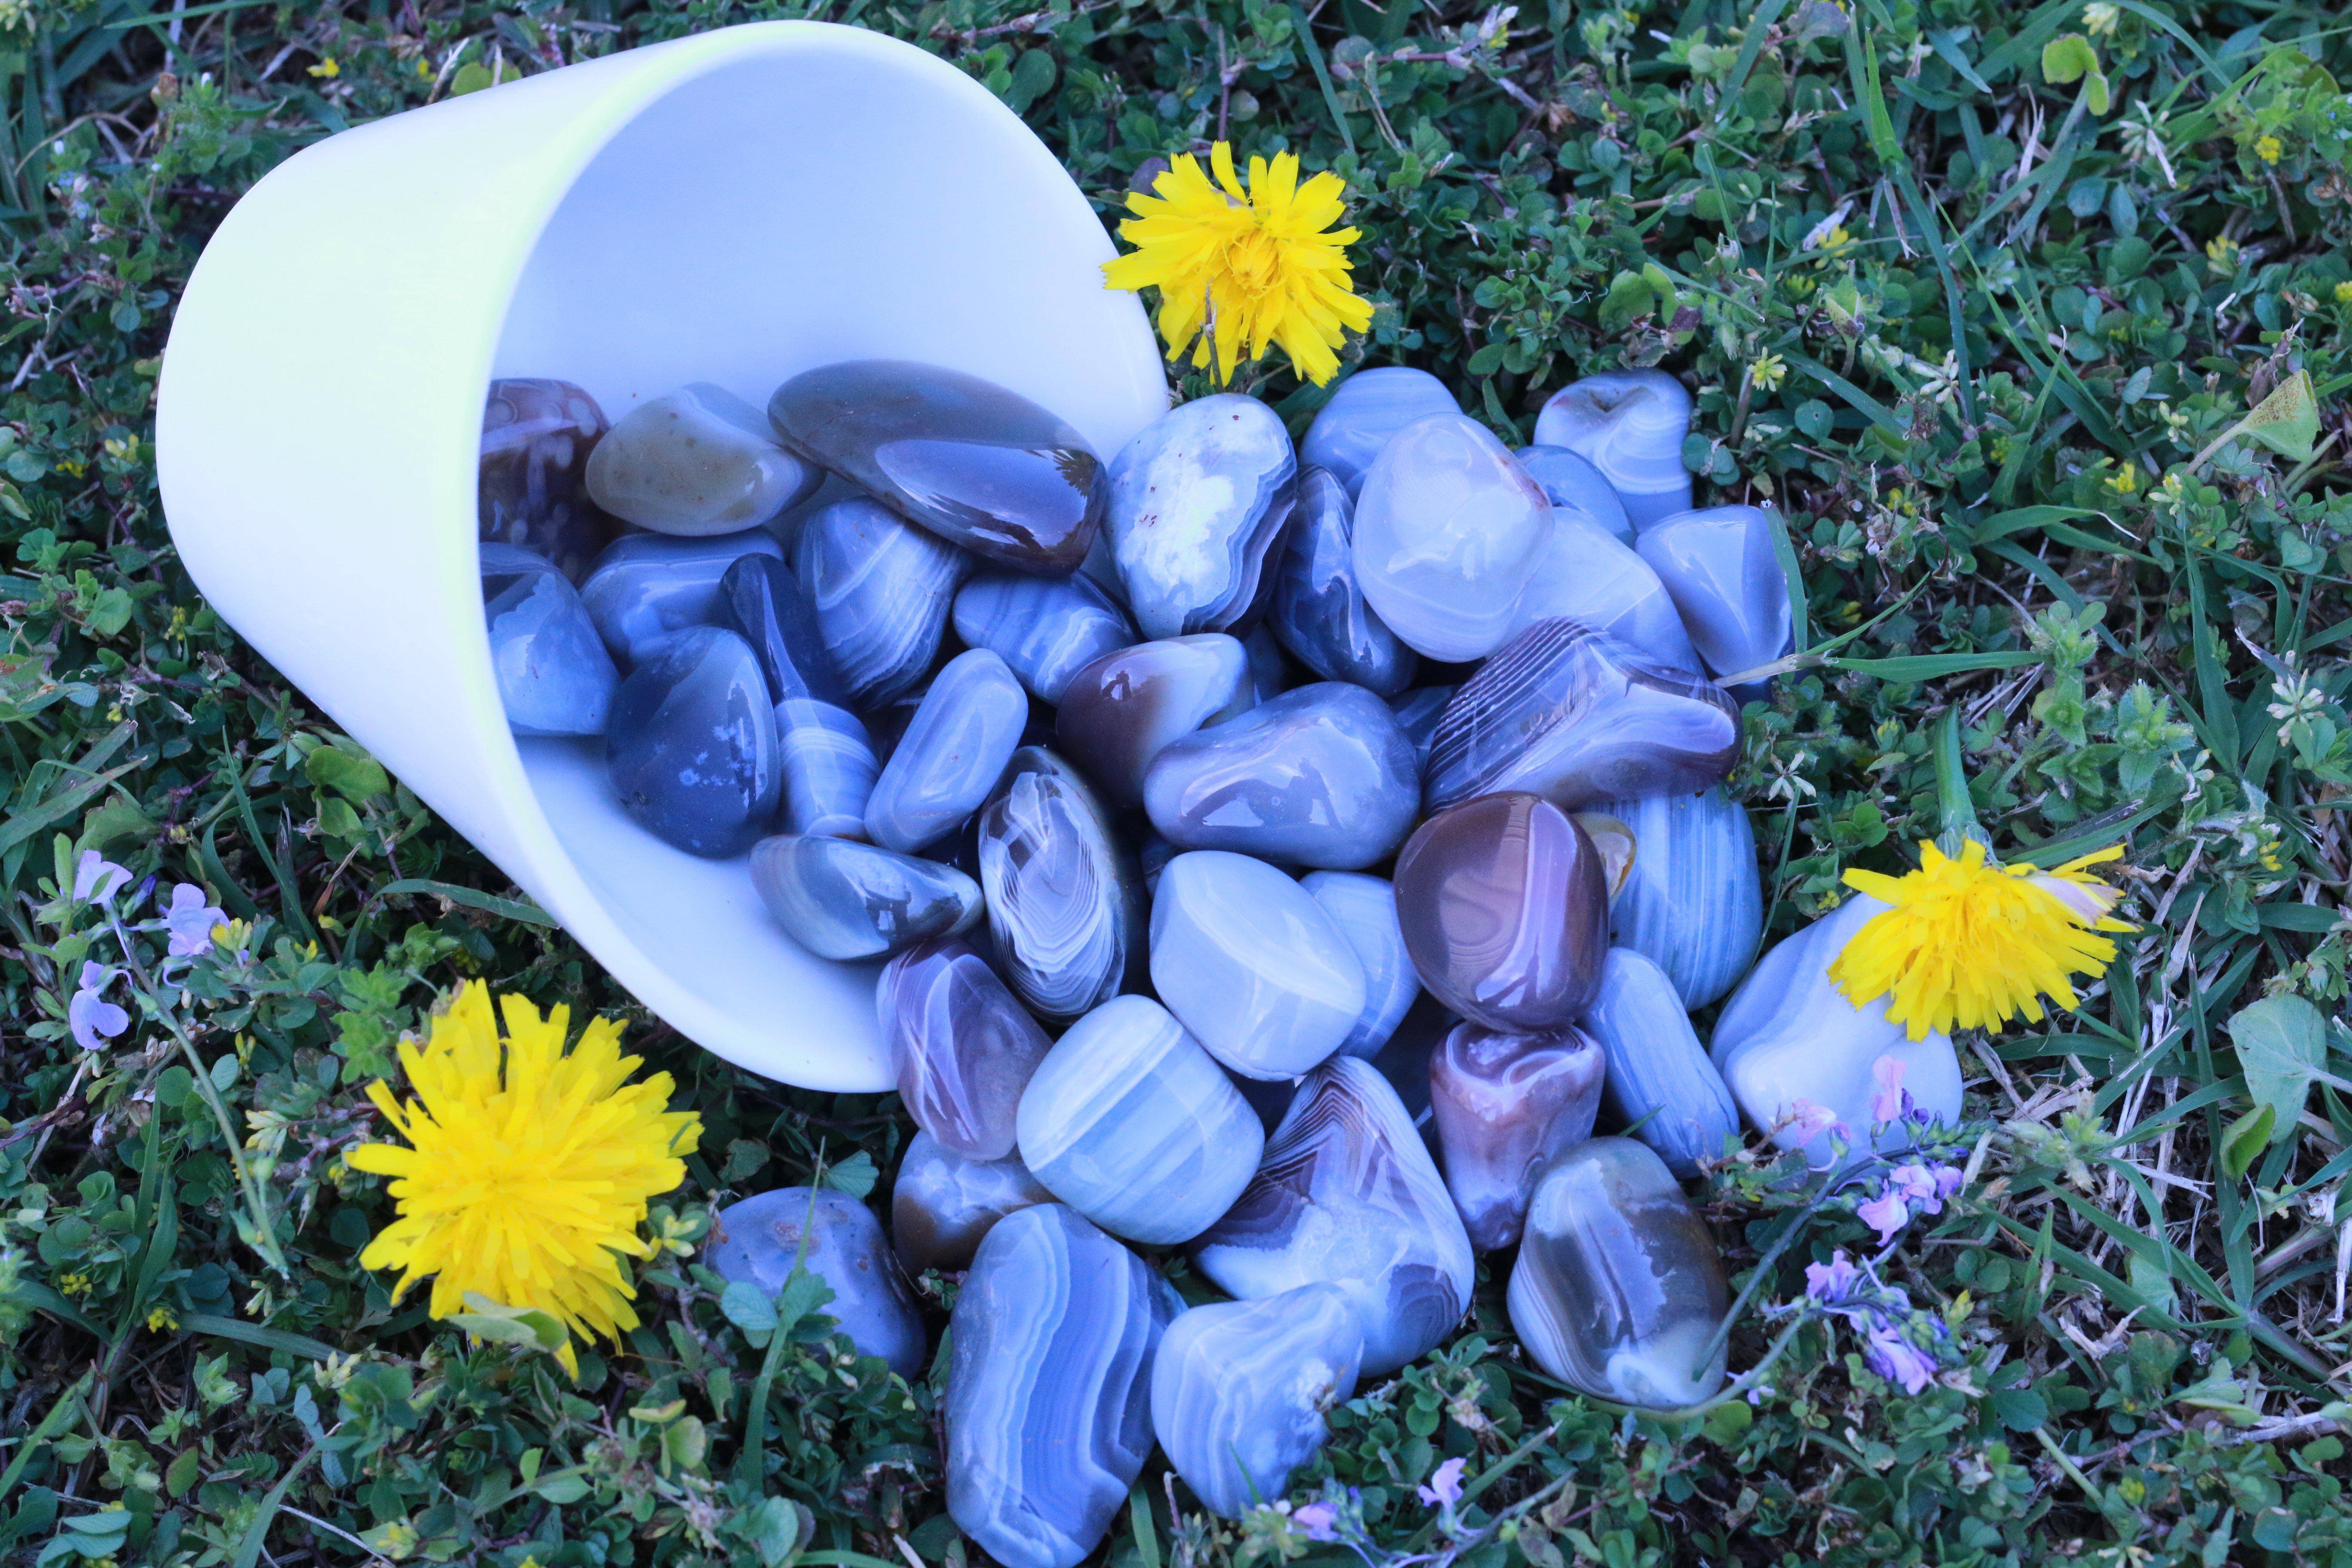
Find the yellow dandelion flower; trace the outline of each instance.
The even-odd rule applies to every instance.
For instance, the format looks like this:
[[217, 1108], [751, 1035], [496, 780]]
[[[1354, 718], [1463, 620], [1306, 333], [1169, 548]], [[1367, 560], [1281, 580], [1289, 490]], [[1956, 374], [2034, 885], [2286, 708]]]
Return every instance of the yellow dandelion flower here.
[[[345, 1162], [356, 1170], [389, 1176], [399, 1216], [361, 1253], [362, 1268], [403, 1269], [394, 1300], [425, 1276], [434, 1276], [430, 1309], [436, 1318], [463, 1312], [470, 1291], [507, 1307], [544, 1309], [580, 1337], [616, 1338], [639, 1321], [629, 1304], [635, 1288], [620, 1258], [649, 1257], [655, 1248], [638, 1236], [651, 1197], [678, 1186], [702, 1129], [695, 1114], [666, 1110], [674, 1085], [667, 1072], [631, 1084], [642, 1058], [621, 1055], [617, 1021], [595, 1018], [567, 1054], [568, 1008], [558, 1006], [544, 1017], [522, 996], [500, 999], [508, 1037], [502, 1047], [487, 985], [475, 981], [434, 1022], [427, 1043], [400, 1047], [401, 1066], [415, 1099], [403, 1105], [382, 1081], [371, 1085], [371, 1098], [411, 1147], [374, 1142], [350, 1151]], [[577, 1371], [569, 1343], [561, 1358]]]
[[1898, 878], [1856, 869], [1844, 874], [1845, 884], [1892, 906], [1861, 925], [1827, 973], [1857, 1007], [1891, 995], [1886, 1017], [1906, 1026], [1912, 1039], [1958, 1027], [1997, 1027], [2015, 1015], [2041, 1022], [2044, 994], [2070, 1011], [2078, 1002], [2070, 976], [2100, 973], [2116, 956], [2115, 943], [2093, 931], [2127, 931], [2137, 929], [2107, 917], [2122, 893], [2084, 869], [2123, 854], [2116, 846], [2046, 871], [2029, 865], [1990, 866], [1983, 844], [1970, 840], [1957, 859], [1922, 843], [1922, 868]]
[[1345, 332], [1368, 329], [1373, 308], [1353, 291], [1346, 247], [1360, 231], [1341, 227], [1343, 182], [1327, 171], [1300, 183], [1298, 160], [1291, 153], [1250, 160], [1247, 187], [1238, 179], [1229, 144], [1219, 142], [1211, 150], [1213, 181], [1191, 154], [1181, 154], [1154, 181], [1154, 195], [1129, 194], [1127, 205], [1135, 216], [1121, 223], [1118, 233], [1138, 248], [1103, 266], [1107, 288], [1136, 291], [1150, 286], [1160, 289], [1158, 326], [1173, 361], [1190, 345], [1195, 368], [1212, 364], [1218, 383], [1228, 383], [1239, 361], [1262, 357], [1270, 345], [1281, 347], [1298, 374], [1319, 386], [1333, 379]]

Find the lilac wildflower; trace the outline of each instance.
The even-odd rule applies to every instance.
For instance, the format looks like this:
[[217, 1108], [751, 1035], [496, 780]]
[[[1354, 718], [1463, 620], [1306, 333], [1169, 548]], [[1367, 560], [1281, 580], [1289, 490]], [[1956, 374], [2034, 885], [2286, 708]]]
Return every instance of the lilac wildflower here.
[[1336, 1538], [1336, 1513], [1331, 1505], [1321, 1501], [1300, 1506], [1292, 1512], [1290, 1521], [1312, 1541], [1329, 1542]]
[[1927, 1166], [1914, 1163], [1898, 1168], [1891, 1173], [1889, 1190], [1899, 1194], [1915, 1214], [1932, 1215], [1940, 1213], [1945, 1199], [1956, 1194], [1961, 1184], [1961, 1172], [1948, 1165]]
[[1891, 1123], [1900, 1120], [1908, 1109], [1909, 1095], [1902, 1089], [1908, 1064], [1891, 1055], [1882, 1055], [1874, 1060], [1872, 1070], [1875, 1088], [1870, 1104], [1870, 1113], [1874, 1124]]
[[97, 850], [84, 850], [77, 865], [72, 895], [76, 901], [110, 903], [130, 879], [131, 874], [125, 868], [105, 859]]
[[1856, 1210], [1857, 1216], [1877, 1232], [1879, 1244], [1885, 1245], [1907, 1224], [1911, 1216], [1903, 1196], [1891, 1186], [1887, 1191], [1859, 1205]]
[[129, 1018], [124, 1007], [105, 1000], [102, 993], [121, 971], [94, 963], [84, 963], [76, 994], [68, 1002], [68, 1021], [73, 1038], [85, 1050], [100, 1050], [104, 1040], [120, 1036], [128, 1027]]
[[1934, 1358], [1904, 1337], [1898, 1326], [1890, 1319], [1879, 1314], [1864, 1333], [1864, 1359], [1871, 1370], [1891, 1382], [1899, 1383], [1908, 1394], [1918, 1394], [1932, 1380], [1937, 1365]]
[[1824, 1304], [1833, 1304], [1844, 1301], [1852, 1296], [1862, 1273], [1853, 1264], [1843, 1248], [1834, 1251], [1831, 1263], [1811, 1263], [1806, 1268], [1807, 1297]]
[[227, 922], [224, 910], [208, 903], [203, 889], [194, 884], [181, 883], [174, 887], [165, 921], [170, 931], [169, 956], [192, 957], [202, 954], [213, 945], [213, 931]]
[[1430, 1483], [1418, 1489], [1418, 1498], [1423, 1505], [1433, 1507], [1450, 1507], [1460, 1500], [1463, 1494], [1462, 1475], [1466, 1467], [1466, 1459], [1458, 1457], [1444, 1461], [1432, 1476]]

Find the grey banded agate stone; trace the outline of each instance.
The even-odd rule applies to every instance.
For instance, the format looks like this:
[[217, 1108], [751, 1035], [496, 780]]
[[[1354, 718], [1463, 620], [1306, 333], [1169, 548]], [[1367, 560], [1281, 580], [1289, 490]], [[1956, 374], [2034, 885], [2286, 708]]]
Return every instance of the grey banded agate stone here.
[[1683, 1005], [1665, 972], [1643, 954], [1620, 947], [1610, 951], [1598, 994], [1585, 1015], [1582, 1026], [1601, 1046], [1608, 1062], [1601, 1102], [1628, 1135], [1654, 1150], [1678, 1177], [1697, 1174], [1701, 1161], [1723, 1158], [1726, 1136], [1738, 1132], [1738, 1114], [1727, 1087], [1698, 1041]]
[[1220, 722], [1247, 709], [1253, 700], [1247, 656], [1241, 641], [1221, 632], [1141, 643], [1109, 654], [1081, 669], [1066, 687], [1056, 719], [1056, 743], [1119, 806], [1140, 805], [1146, 771], [1165, 745], [1203, 726]]
[[947, 866], [845, 839], [815, 837], [782, 836], [762, 839], [752, 848], [750, 868], [752, 883], [771, 913], [793, 940], [817, 956], [844, 961], [882, 957], [930, 937], [957, 934], [970, 929], [981, 917], [980, 890], [969, 877]]
[[1541, 1172], [1556, 1155], [1591, 1137], [1600, 1105], [1605, 1066], [1601, 1047], [1574, 1026], [1541, 1034], [1507, 1034], [1465, 1023], [1450, 1032], [1430, 1058], [1431, 1100], [1446, 1180], [1475, 1249], [1491, 1251], [1517, 1241], [1530, 1197]]
[[1344, 486], [1326, 469], [1308, 468], [1298, 477], [1298, 509], [1276, 572], [1268, 623], [1285, 647], [1322, 679], [1357, 684], [1382, 697], [1393, 697], [1409, 685], [1418, 667], [1418, 655], [1393, 634], [1370, 607], [1356, 579], [1353, 545], [1353, 505]]
[[576, 384], [553, 379], [515, 378], [494, 381], [488, 391], [483, 417], [478, 483], [478, 540], [526, 549], [550, 562], [575, 584], [583, 580], [596, 556], [612, 542], [618, 525], [591, 502], [581, 486], [583, 471], [609, 424], [593, 397]]
[[1046, 1203], [1002, 1217], [982, 1240], [950, 1317], [951, 1351], [944, 1402], [947, 1503], [954, 1522], [1004, 1568], [1074, 1568], [1100, 1543], [1153, 1447], [1149, 1392], [1155, 1352], [1182, 1301], [1142, 1260], [1067, 1206]]
[[794, 573], [813, 605], [818, 626], [855, 705], [866, 712], [879, 709], [915, 688], [937, 657], [954, 594], [971, 566], [970, 558], [870, 500], [850, 500], [826, 508], [806, 521], [795, 545]]
[[1656, 1154], [1640, 1143], [1619, 1138], [1597, 1138], [1569, 1150], [1553, 1163], [1536, 1189], [1507, 1298], [1510, 1320], [1530, 1355], [1548, 1373], [1590, 1395], [1643, 1407], [1678, 1409], [1714, 1395], [1724, 1379], [1723, 1347], [1700, 1359], [1728, 1311], [1728, 1290], [1717, 1243]]
[[1787, 582], [1774, 550], [1771, 520], [1763, 510], [1750, 506], [1726, 506], [1675, 514], [1654, 524], [1642, 534], [1638, 551], [1664, 584], [1708, 670], [1721, 677], [1749, 670], [1779, 658], [1790, 646], [1792, 628]]
[[1050, 705], [1059, 703], [1074, 675], [1105, 655], [1132, 645], [1139, 639], [1126, 613], [1111, 596], [1083, 575], [1049, 579], [1006, 574], [987, 574], [973, 577], [958, 592], [952, 610], [956, 633], [968, 646], [996, 652], [1027, 689]]
[[1721, 781], [1738, 756], [1740, 739], [1738, 711], [1720, 688], [1688, 671], [1661, 666], [1618, 639], [1568, 620], [1549, 620], [1528, 628], [1502, 648], [1457, 690], [1439, 721], [1424, 769], [1424, 805], [1433, 812], [1473, 796], [1502, 791], [1535, 792], [1570, 811], [1601, 801], [1696, 792]]
[[1233, 627], [1260, 605], [1272, 554], [1296, 504], [1296, 464], [1290, 439], [1280, 417], [1255, 397], [1217, 393], [1178, 405], [1136, 434], [1112, 462], [1107, 526], [1126, 599], [1143, 637], [1155, 639]]
[[1163, 1336], [1154, 1364], [1151, 1398], [1154, 1428], [1171, 1465], [1207, 1510], [1227, 1519], [1238, 1519], [1252, 1507], [1285, 1497], [1293, 1470], [1313, 1459], [1328, 1437], [1328, 1411], [1353, 1394], [1364, 1342], [1355, 1309], [1344, 1291], [1318, 1282], [1256, 1301], [1218, 1303], [1193, 1307], [1176, 1319]]
[[1226, 851], [1196, 851], [1177, 856], [1163, 868], [1152, 902], [1150, 972], [1159, 996], [1213, 1057], [1239, 1073], [1260, 1079], [1293, 1078], [1328, 1058], [1352, 1033], [1367, 1004], [1365, 974], [1351, 945], [1309, 893], [1285, 873], [1261, 861]]
[[723, 533], [762, 525], [818, 487], [824, 475], [777, 446], [765, 416], [736, 395], [712, 384], [694, 384], [636, 406], [622, 416], [590, 454], [584, 475], [587, 492], [604, 510], [632, 523], [667, 534], [691, 536]]
[[1029, 716], [1029, 697], [999, 656], [977, 647], [955, 657], [935, 677], [870, 795], [865, 825], [874, 843], [908, 853], [921, 849], [960, 826], [987, 799], [1020, 742]]
[[1630, 879], [1631, 871], [1637, 858], [1637, 842], [1630, 827], [1621, 818], [1598, 811], [1583, 811], [1571, 814], [1572, 818], [1586, 834], [1600, 853], [1603, 868], [1604, 888], [1612, 912]]
[[978, 853], [990, 927], [1003, 977], [1032, 1010], [1049, 1019], [1075, 1019], [1118, 994], [1141, 973], [1145, 948], [1144, 902], [1138, 873], [1117, 841], [1102, 805], [1075, 769], [1044, 747], [1026, 747], [1016, 752], [979, 819]]
[[719, 618], [721, 580], [740, 558], [755, 553], [782, 560], [781, 547], [766, 532], [754, 531], [698, 539], [676, 539], [656, 534], [632, 534], [617, 540], [598, 557], [581, 588], [583, 601], [610, 652], [625, 667], [648, 659], [667, 639], [686, 629], [714, 624]]
[[1391, 700], [1390, 707], [1425, 771], [1430, 745], [1445, 707], [1458, 689], [1457, 686], [1444, 685], [1412, 689]]
[[1344, 871], [1315, 871], [1300, 882], [1346, 939], [1365, 971], [1367, 1003], [1339, 1050], [1368, 1059], [1380, 1052], [1421, 993], [1420, 983], [1404, 946], [1392, 885], [1380, 877]]
[[834, 1299], [817, 1310], [832, 1317], [860, 1353], [880, 1358], [900, 1377], [911, 1380], [921, 1373], [928, 1343], [916, 1305], [872, 1212], [845, 1194], [806, 1186], [763, 1192], [717, 1211], [707, 1264], [728, 1281], [751, 1283], [772, 1299], [780, 1295], [798, 1263], [831, 1289]]
[[1338, 1286], [1354, 1304], [1364, 1336], [1363, 1375], [1386, 1376], [1434, 1347], [1452, 1330], [1467, 1306], [1474, 1273], [1473, 1251], [1447, 1190], [1397, 1093], [1373, 1065], [1360, 1058], [1339, 1056], [1310, 1073], [1267, 1146], [1260, 1171], [1234, 1207], [1194, 1245], [1194, 1262], [1209, 1279], [1235, 1298], [1257, 1300], [1320, 1281]]
[[603, 733], [619, 675], [571, 580], [544, 558], [519, 547], [487, 542], [480, 546], [479, 570], [492, 668], [510, 730], [523, 735], [594, 735]]
[[672, 637], [620, 684], [611, 700], [605, 731], [605, 763], [622, 805], [631, 818], [666, 842], [699, 857], [725, 858], [741, 854], [770, 828], [781, 789], [780, 749], [764, 679], [751, 648], [739, 636], [715, 627], [698, 627]]
[[1836, 1163], [1832, 1140], [1853, 1150], [1904, 1147], [1911, 1131], [1893, 1117], [1879, 1115], [1882, 1096], [1894, 1110], [1906, 1092], [1918, 1109], [1946, 1122], [1958, 1120], [1963, 1084], [1954, 1047], [1940, 1030], [1912, 1041], [1905, 1026], [1888, 1021], [1885, 996], [1857, 1009], [1827, 976], [1827, 969], [1862, 925], [1888, 906], [1864, 895], [1854, 895], [1831, 913], [1770, 948], [1725, 1005], [1713, 1033], [1712, 1058], [1744, 1115], [1782, 1149], [1801, 1149], [1815, 1170]]
[[989, 1162], [970, 1160], [946, 1148], [929, 1133], [919, 1131], [908, 1145], [893, 1186], [891, 1230], [898, 1258], [908, 1274], [918, 1276], [927, 1270], [961, 1271], [968, 1267], [985, 1235], [1004, 1215], [1053, 1199], [1014, 1155]]
[[1654, 960], [1672, 981], [1685, 1008], [1699, 1008], [1723, 997], [1748, 969], [1760, 939], [1764, 906], [1753, 831], [1748, 811], [1717, 786], [1696, 793], [1606, 802], [1598, 808], [1627, 825], [1638, 847], [1622, 893], [1612, 907], [1612, 941]]
[[958, 937], [929, 939], [898, 954], [884, 967], [877, 985], [877, 1018], [898, 1064], [898, 1088], [907, 1110], [919, 1127], [953, 1152], [972, 1161], [1000, 1161], [1016, 1148], [1016, 1112], [1023, 1091], [1052, 1043], [981, 956]]
[[891, 509], [971, 554], [1013, 570], [1048, 575], [1064, 575], [1081, 564], [1099, 528], [1108, 489], [1101, 463], [1076, 431], [1046, 410], [1009, 390], [961, 372], [909, 361], [846, 362], [803, 373], [780, 386], [769, 404], [769, 416], [782, 444], [808, 460], [850, 479]]
[[1459, 414], [1459, 406], [1452, 393], [1433, 374], [1408, 367], [1390, 366], [1359, 370], [1342, 380], [1312, 423], [1298, 453], [1301, 467], [1319, 467], [1330, 472], [1353, 500], [1381, 451], [1401, 430], [1432, 416]]
[[1181, 848], [1233, 850], [1280, 862], [1332, 869], [1356, 869], [1388, 858], [1411, 829], [1420, 805], [1418, 767], [1412, 750], [1385, 703], [1361, 687], [1324, 681], [1292, 690], [1220, 724], [1176, 739], [1160, 752], [1145, 775], [1144, 805], [1156, 829]]
[[1547, 619], [1567, 618], [1615, 637], [1660, 664], [1690, 672], [1700, 664], [1675, 604], [1648, 561], [1629, 545], [1587, 521], [1556, 510], [1552, 533], [1522, 593], [1513, 624], [1515, 634]]
[[1591, 461], [1619, 495], [1637, 534], [1657, 521], [1691, 508], [1692, 479], [1682, 461], [1682, 444], [1688, 431], [1692, 405], [1689, 394], [1673, 376], [1656, 370], [1627, 370], [1590, 376], [1571, 384], [1548, 400], [1538, 416], [1534, 433], [1536, 444], [1567, 447]]
[[1608, 942], [1605, 879], [1601, 855], [1580, 827], [1550, 803], [1522, 792], [1480, 796], [1433, 816], [1418, 829], [1396, 860], [1394, 885], [1403, 941], [1423, 984], [1440, 1003], [1462, 1017], [1507, 1032], [1530, 1033], [1561, 1028], [1577, 1019], [1597, 987]]
[[1517, 602], [1553, 531], [1549, 501], [1491, 432], [1464, 415], [1434, 416], [1405, 429], [1388, 444], [1364, 481], [1354, 516], [1354, 563], [1358, 583], [1370, 606], [1399, 638], [1426, 657], [1449, 662], [1483, 658], [1515, 630]]
[[1260, 1120], [1215, 1062], [1160, 1004], [1136, 994], [1108, 1000], [1069, 1027], [1032, 1077], [1018, 1109], [1019, 1146], [1024, 1163], [1054, 1195], [1113, 1234], [1152, 1246], [1188, 1241], [1223, 1214], [1255, 1173], [1264, 1141]]
[[744, 637], [758, 658], [773, 701], [783, 769], [783, 828], [791, 834], [856, 837], [864, 835], [866, 808], [878, 769], [866, 725], [848, 707], [848, 696], [820, 635], [814, 613], [788, 567], [773, 556], [753, 553], [738, 558], [720, 581], [717, 620]]
[[1590, 460], [1569, 447], [1530, 445], [1514, 451], [1523, 469], [1542, 488], [1558, 514], [1570, 515], [1595, 525], [1627, 544], [1633, 543], [1634, 531], [1623, 503], [1607, 479]]

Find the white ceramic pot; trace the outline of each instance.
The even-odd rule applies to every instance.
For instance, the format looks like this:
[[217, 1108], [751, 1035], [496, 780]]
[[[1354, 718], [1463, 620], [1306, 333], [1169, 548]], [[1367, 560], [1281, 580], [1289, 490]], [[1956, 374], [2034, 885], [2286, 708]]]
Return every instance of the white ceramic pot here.
[[273, 172], [230, 213], [196, 267], [172, 331], [159, 393], [158, 465], [171, 533], [199, 588], [254, 647], [555, 917], [628, 989], [677, 1030], [733, 1062], [780, 1080], [833, 1090], [878, 1090], [893, 1080], [875, 1019], [872, 968], [818, 961], [783, 936], [760, 905], [742, 862], [705, 862], [667, 847], [623, 816], [593, 747], [512, 738], [493, 681], [478, 584], [476, 476], [482, 405], [492, 377], [553, 376], [583, 384], [613, 416], [688, 381], [719, 382], [756, 405], [799, 370], [856, 356], [924, 359], [988, 377], [1061, 414], [1108, 459], [1167, 403], [1165, 375], [1135, 298], [1105, 290], [1098, 268], [1115, 250], [1091, 206], [1043, 144], [978, 83], [919, 49], [846, 26], [777, 22], [738, 26], [532, 77], [332, 136]]

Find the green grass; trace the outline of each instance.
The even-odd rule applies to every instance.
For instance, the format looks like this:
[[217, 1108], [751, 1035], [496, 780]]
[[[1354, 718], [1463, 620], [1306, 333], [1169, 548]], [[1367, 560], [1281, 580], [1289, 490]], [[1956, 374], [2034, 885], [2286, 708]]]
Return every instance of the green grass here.
[[[629, 998], [207, 612], [172, 557], [152, 482], [152, 392], [172, 302], [212, 224], [272, 163], [320, 134], [502, 77], [731, 21], [809, 13], [911, 37], [973, 73], [1024, 114], [1108, 212], [1139, 165], [1226, 132], [1244, 154], [1289, 147], [1350, 183], [1362, 285], [1381, 306], [1363, 357], [1429, 367], [1516, 441], [1548, 392], [1592, 369], [1660, 363], [1702, 390], [1686, 460], [1717, 499], [1774, 499], [1788, 515], [1811, 656], [1750, 718], [1738, 784], [1757, 816], [1776, 934], [1821, 909], [1848, 866], [1894, 869], [1936, 825], [1932, 721], [1957, 710], [1978, 810], [2005, 854], [2075, 852], [2126, 836], [2137, 938], [2078, 1013], [1963, 1045], [1971, 1186], [1883, 1266], [1951, 1335], [1943, 1380], [1910, 1396], [1869, 1372], [1844, 1328], [1788, 1311], [1806, 1261], [1869, 1241], [1851, 1210], [1754, 1152], [1712, 1178], [1708, 1210], [1752, 1296], [1731, 1337], [1735, 1371], [1770, 1357], [1752, 1397], [1666, 1423], [1566, 1397], [1517, 1352], [1491, 1277], [1455, 1342], [1345, 1407], [1309, 1490], [1356, 1488], [1370, 1555], [1500, 1568], [1645, 1562], [2352, 1563], [2343, 1440], [2352, 1338], [2343, 1318], [2352, 1103], [2343, 1093], [2352, 774], [2352, 516], [2343, 470], [2352, 351], [2352, 110], [2341, 9], [2306, 3], [1692, 0], [1681, 6], [1525, 5], [1507, 26], [1457, 5], [891, 3], [472, 5], [411, 0], [326, 7], [0, 0], [0, 208], [8, 311], [0, 322], [0, 1552], [26, 1563], [970, 1563], [940, 1510], [933, 1379], [908, 1387], [827, 1342], [818, 1320], [731, 1321], [694, 1261], [673, 1251], [640, 1274], [645, 1327], [567, 1382], [548, 1358], [440, 1329], [355, 1260], [388, 1201], [338, 1157], [372, 1127], [362, 1090], [436, 994], [472, 975], [543, 1001], [632, 1013]], [[889, 1173], [908, 1128], [891, 1100], [789, 1091], [735, 1073], [638, 1015], [633, 1030], [709, 1130], [661, 1227], [687, 1247], [714, 1199], [813, 1177], [864, 1194]], [[59, 891], [86, 848], [222, 903], [249, 948], [148, 991], [119, 1041], [86, 1055], [63, 1021], [82, 963], [116, 941]], [[1117, 1568], [1355, 1561], [1264, 1519], [1243, 1530], [1187, 1514], [1154, 1468], [1105, 1549]], [[1442, 1519], [1414, 1491], [1445, 1457], [1466, 1458], [1474, 1497]], [[2237, 427], [2299, 373], [2316, 393], [2315, 420]], [[1276, 373], [1255, 387], [1299, 425], [1321, 395]], [[337, 374], [337, 343], [322, 325], [313, 374]]]

